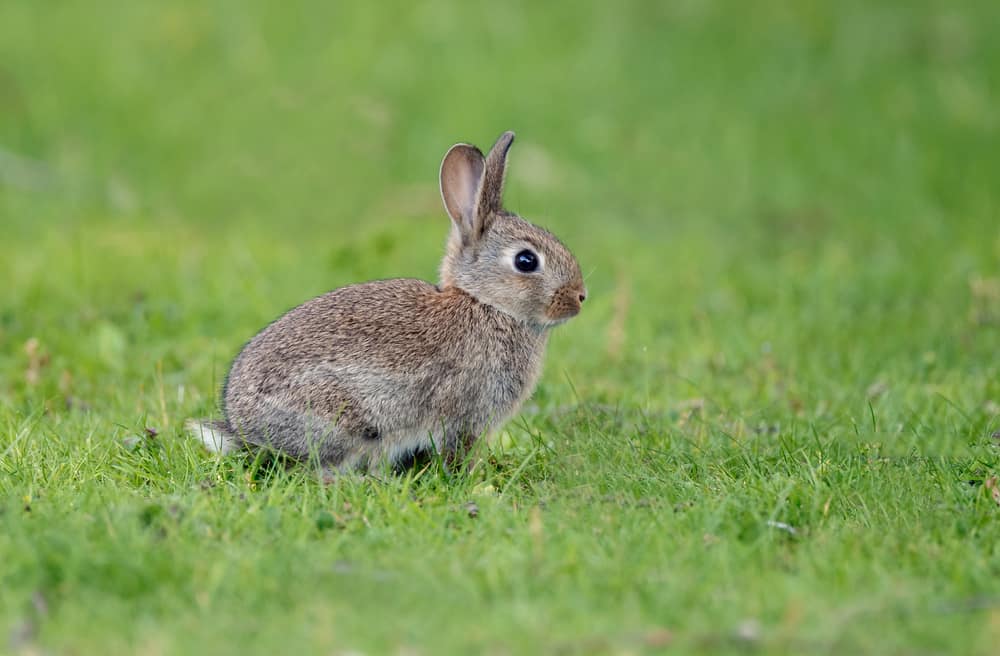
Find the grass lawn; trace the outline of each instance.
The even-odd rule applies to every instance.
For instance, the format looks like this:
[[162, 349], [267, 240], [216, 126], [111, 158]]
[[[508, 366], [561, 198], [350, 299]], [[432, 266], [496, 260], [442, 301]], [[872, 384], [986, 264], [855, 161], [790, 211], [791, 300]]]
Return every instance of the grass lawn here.
[[[21, 2], [0, 3], [0, 650], [18, 654], [638, 654], [672, 652], [991, 654], [1000, 642], [1000, 6], [995, 2], [765, 1], [745, 6], [722, 2], [516, 3]], [[283, 471], [246, 457], [212, 458], [181, 432], [185, 418], [215, 415], [221, 378], [243, 342], [282, 311], [336, 286], [379, 277], [434, 277], [449, 224], [437, 193], [437, 168], [447, 147], [461, 139], [486, 147], [504, 129], [515, 129], [506, 205], [561, 236], [580, 259], [591, 295], [581, 315], [553, 334], [540, 387], [520, 415], [493, 440], [471, 476], [451, 476], [438, 468], [322, 484], [301, 470]]]

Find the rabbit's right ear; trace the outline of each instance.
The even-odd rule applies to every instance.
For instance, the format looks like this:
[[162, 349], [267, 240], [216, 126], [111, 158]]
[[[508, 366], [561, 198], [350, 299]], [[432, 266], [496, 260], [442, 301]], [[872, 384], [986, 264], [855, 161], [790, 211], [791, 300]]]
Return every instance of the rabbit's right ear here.
[[440, 172], [440, 190], [447, 212], [460, 233], [464, 243], [470, 243], [481, 236], [483, 225], [478, 210], [485, 169], [485, 159], [480, 150], [473, 145], [460, 143], [451, 147], [442, 161]]

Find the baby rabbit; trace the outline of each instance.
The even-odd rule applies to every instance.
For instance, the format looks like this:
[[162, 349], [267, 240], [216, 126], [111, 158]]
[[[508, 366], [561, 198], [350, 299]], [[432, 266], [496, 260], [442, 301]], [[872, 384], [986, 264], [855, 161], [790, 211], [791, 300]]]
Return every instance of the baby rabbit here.
[[188, 422], [188, 428], [212, 450], [223, 453], [242, 447], [273, 449], [299, 460], [313, 459], [328, 473], [385, 464], [396, 466], [430, 450], [442, 454], [449, 464], [459, 464], [479, 436], [507, 420], [531, 393], [538, 379], [549, 329], [577, 315], [587, 294], [577, 260], [556, 237], [501, 207], [507, 155], [515, 134], [505, 131], [485, 158], [477, 147], [460, 142], [446, 153], [440, 168], [440, 192], [452, 224], [437, 286], [417, 279], [380, 280], [339, 288], [298, 306], [271, 323], [246, 344], [231, 366], [222, 395], [224, 422]]

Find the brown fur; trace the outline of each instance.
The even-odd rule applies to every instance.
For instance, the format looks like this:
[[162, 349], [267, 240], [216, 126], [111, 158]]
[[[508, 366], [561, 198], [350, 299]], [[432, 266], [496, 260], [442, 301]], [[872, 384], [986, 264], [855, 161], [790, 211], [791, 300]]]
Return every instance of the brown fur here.
[[[512, 415], [532, 391], [540, 372], [548, 329], [578, 313], [586, 292], [576, 259], [553, 235], [500, 208], [507, 153], [514, 133], [504, 133], [485, 159], [476, 147], [460, 143], [447, 152], [441, 168], [441, 193], [453, 225], [441, 271], [440, 287], [413, 278], [376, 281], [339, 288], [289, 311], [254, 337], [234, 360], [222, 395], [228, 433], [246, 445], [272, 448], [298, 459], [315, 459], [326, 468], [366, 467], [382, 460], [398, 464], [422, 450], [435, 449], [452, 462], [461, 460], [479, 436]], [[513, 255], [526, 248], [538, 253], [543, 265], [537, 273], [522, 273], [513, 266]]]

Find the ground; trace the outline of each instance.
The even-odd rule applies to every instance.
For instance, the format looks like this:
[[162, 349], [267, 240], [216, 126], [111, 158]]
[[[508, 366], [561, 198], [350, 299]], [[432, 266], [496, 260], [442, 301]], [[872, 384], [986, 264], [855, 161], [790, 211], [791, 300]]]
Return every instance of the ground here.
[[[1000, 134], [1000, 6], [993, 2], [761, 2], [750, 7], [692, 1], [668, 3], [304, 3], [228, 2], [2, 3], [0, 16], [0, 644], [14, 653], [630, 654], [680, 652], [988, 654], [1000, 643]], [[516, 130], [506, 204], [561, 236], [581, 261], [590, 294], [582, 315], [555, 331], [536, 395], [487, 447], [471, 475], [453, 476], [438, 467], [321, 484], [308, 474], [237, 456], [215, 459], [182, 433], [185, 418], [214, 415], [226, 364], [253, 333], [286, 309], [336, 286], [378, 277], [434, 277], [448, 227], [435, 180], [440, 159], [455, 140], [487, 145], [506, 128]]]

